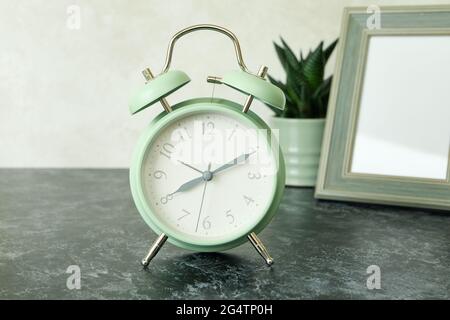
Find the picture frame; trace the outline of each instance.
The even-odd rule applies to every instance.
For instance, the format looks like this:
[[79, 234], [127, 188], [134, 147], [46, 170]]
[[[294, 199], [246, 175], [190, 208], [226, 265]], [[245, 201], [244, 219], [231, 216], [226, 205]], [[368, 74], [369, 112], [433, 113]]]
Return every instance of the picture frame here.
[[[337, 55], [334, 79], [331, 91], [315, 195], [316, 199], [329, 199], [450, 210], [450, 95], [438, 81], [444, 81], [444, 74], [450, 70], [450, 6], [404, 6], [375, 8], [357, 7], [344, 9], [340, 41]], [[418, 76], [424, 73], [435, 75], [434, 79]], [[373, 24], [373, 18], [377, 13], [379, 21]], [[429, 98], [423, 103], [422, 98]]]

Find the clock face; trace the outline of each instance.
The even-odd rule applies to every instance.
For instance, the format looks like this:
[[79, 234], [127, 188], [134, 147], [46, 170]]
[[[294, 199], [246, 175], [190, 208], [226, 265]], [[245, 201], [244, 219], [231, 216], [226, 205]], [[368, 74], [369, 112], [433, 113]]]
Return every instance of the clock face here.
[[277, 166], [276, 155], [269, 145], [266, 131], [258, 128], [250, 121], [244, 117], [232, 116], [228, 113], [216, 112], [196, 112], [175, 119], [158, 132], [149, 144], [145, 153], [141, 171], [141, 179], [145, 199], [153, 214], [159, 223], [188, 239], [220, 243], [224, 239], [238, 238], [245, 232], [250, 232], [264, 216], [273, 200], [276, 188]]

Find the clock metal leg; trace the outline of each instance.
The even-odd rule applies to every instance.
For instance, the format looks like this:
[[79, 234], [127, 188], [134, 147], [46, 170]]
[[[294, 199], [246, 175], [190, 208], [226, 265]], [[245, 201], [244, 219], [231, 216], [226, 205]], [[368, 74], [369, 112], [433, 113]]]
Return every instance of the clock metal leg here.
[[264, 259], [265, 261], [269, 266], [273, 264], [274, 262], [273, 258], [270, 256], [266, 248], [262, 242], [253, 231], [252, 233], [251, 233], [247, 236], [249, 240], [257, 251]]
[[[243, 106], [242, 112], [247, 113], [249, 109], [251, 104], [252, 104], [253, 100], [254, 97], [251, 95], [249, 95], [246, 100]], [[257, 76], [262, 78], [264, 79], [266, 75], [268, 70], [267, 66], [261, 66], [257, 74]]]
[[163, 232], [155, 241], [150, 248], [148, 253], [142, 261], [143, 262], [141, 262], [144, 267], [147, 267], [150, 262], [156, 255], [163, 245], [167, 239], [168, 238]]
[[[243, 106], [242, 112], [247, 113], [252, 103], [254, 98], [252, 95], [248, 95], [246, 100]], [[267, 66], [260, 66], [258, 73], [256, 75], [261, 78], [263, 79], [265, 78], [267, 74], [268, 68]], [[222, 78], [214, 76], [208, 76], [207, 78], [207, 82], [209, 83], [222, 84]]]
[[[154, 76], [149, 68], [147, 68], [143, 70], [142, 73], [144, 77], [147, 81], [152, 81], [150, 80], [154, 79]], [[165, 98], [161, 98], [159, 101], [163, 107], [166, 112], [168, 113], [172, 111], [172, 109], [170, 105]]]

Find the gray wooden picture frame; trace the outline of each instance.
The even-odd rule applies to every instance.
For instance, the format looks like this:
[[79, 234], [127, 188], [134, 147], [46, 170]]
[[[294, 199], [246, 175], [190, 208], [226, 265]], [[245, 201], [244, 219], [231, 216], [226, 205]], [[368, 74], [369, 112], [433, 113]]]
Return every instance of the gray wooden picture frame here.
[[367, 11], [367, 7], [344, 8], [339, 48], [337, 55], [334, 79], [331, 91], [315, 195], [319, 199], [329, 199], [441, 209], [450, 210], [450, 175], [447, 170], [447, 178], [443, 180], [355, 173], [350, 172], [351, 166], [351, 158], [358, 116], [358, 111], [369, 39], [372, 35], [450, 35], [450, 6], [400, 6], [398, 7], [381, 7], [381, 28], [372, 30], [367, 27], [367, 20], [373, 13]]

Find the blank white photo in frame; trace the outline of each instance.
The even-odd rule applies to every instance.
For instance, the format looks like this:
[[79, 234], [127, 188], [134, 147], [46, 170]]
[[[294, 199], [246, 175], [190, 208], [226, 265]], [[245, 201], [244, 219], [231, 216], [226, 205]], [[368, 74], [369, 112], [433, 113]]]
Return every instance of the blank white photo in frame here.
[[450, 131], [450, 35], [372, 35], [369, 39], [366, 61], [362, 82], [350, 167], [351, 173], [379, 175], [386, 176], [422, 178], [444, 180], [448, 178], [449, 166]]

